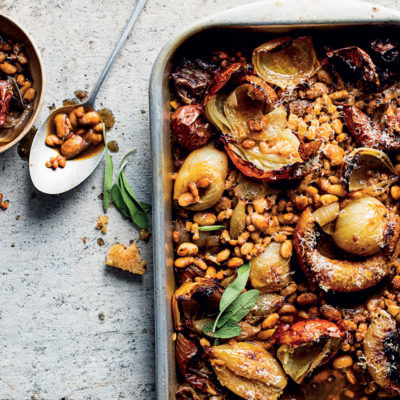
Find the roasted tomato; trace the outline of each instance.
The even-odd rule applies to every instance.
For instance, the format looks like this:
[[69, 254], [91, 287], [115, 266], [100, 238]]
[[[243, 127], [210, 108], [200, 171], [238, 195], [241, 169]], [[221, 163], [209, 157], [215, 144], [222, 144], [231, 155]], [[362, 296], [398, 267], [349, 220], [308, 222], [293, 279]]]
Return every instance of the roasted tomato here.
[[212, 135], [211, 124], [207, 122], [203, 116], [202, 105], [187, 105], [179, 108], [171, 115], [171, 131], [174, 139], [176, 140], [177, 144], [187, 150], [191, 151], [207, 144]]
[[320, 319], [311, 319], [298, 322], [293, 325], [288, 329], [279, 334], [277, 338], [277, 342], [280, 346], [277, 352], [277, 357], [280, 360], [285, 371], [296, 383], [301, 384], [306, 376], [310, 374], [317, 367], [325, 363], [335, 355], [345, 334], [337, 325], [329, 321]]
[[11, 99], [13, 94], [12, 89], [12, 85], [7, 81], [0, 81], [0, 126], [4, 124], [6, 119], [9, 108], [10, 101]]
[[181, 66], [179, 66], [175, 72], [171, 74], [172, 79], [176, 92], [180, 99], [185, 104], [200, 104], [204, 94], [212, 80], [214, 74], [217, 70], [218, 67], [212, 63], [211, 63], [198, 59], [193, 61], [185, 59]]
[[360, 48], [355, 46], [352, 46], [328, 52], [327, 51], [327, 56], [332, 59], [344, 74], [352, 75], [351, 77], [361, 78], [365, 82], [374, 85], [375, 87], [380, 85], [379, 78], [376, 71], [376, 67], [371, 58], [365, 51]]
[[382, 129], [378, 124], [374, 122], [364, 113], [355, 106], [345, 105], [343, 108], [343, 115], [345, 123], [350, 133], [357, 142], [363, 146], [386, 151], [400, 151], [400, 137], [390, 133], [388, 129]]

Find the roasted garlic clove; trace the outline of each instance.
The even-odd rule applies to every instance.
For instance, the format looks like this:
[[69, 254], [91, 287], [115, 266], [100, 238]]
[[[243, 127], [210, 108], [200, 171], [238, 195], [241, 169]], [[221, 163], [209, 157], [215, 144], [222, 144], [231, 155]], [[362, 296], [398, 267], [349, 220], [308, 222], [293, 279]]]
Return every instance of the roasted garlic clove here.
[[276, 359], [268, 352], [258, 345], [247, 342], [238, 342], [230, 341], [229, 344], [211, 347], [206, 350], [211, 359], [211, 363], [220, 383], [239, 396], [245, 399], [262, 400], [276, 400], [282, 393], [287, 384], [287, 380], [285, 374]]
[[187, 157], [177, 175], [174, 188], [174, 200], [177, 200], [180, 205], [190, 210], [197, 211], [208, 209], [217, 203], [221, 197], [223, 193], [225, 185], [225, 181], [228, 171], [228, 160], [226, 154], [218, 150], [210, 144], [208, 146], [195, 150]]
[[360, 256], [371, 256], [378, 253], [384, 247], [385, 241], [385, 230], [388, 222], [389, 212], [385, 206], [376, 198], [367, 196], [352, 201], [341, 210], [338, 215], [334, 231], [332, 236], [334, 241], [337, 246], [348, 253]]
[[296, 383], [301, 384], [306, 376], [312, 373], [313, 370], [326, 362], [335, 355], [345, 334], [337, 325], [327, 320], [313, 319], [297, 322], [278, 336], [277, 341], [280, 346], [277, 352], [277, 357], [281, 362], [284, 370]]

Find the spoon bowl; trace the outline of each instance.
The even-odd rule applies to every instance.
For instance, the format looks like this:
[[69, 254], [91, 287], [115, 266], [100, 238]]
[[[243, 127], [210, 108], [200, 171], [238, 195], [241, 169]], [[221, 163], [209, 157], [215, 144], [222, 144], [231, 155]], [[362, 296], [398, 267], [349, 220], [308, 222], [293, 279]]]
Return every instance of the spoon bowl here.
[[29, 160], [29, 167], [31, 179], [35, 187], [40, 191], [47, 194], [59, 194], [71, 190], [82, 182], [92, 173], [99, 163], [102, 158], [105, 151], [105, 145], [98, 153], [85, 157], [85, 153], [75, 159], [68, 159], [65, 168], [58, 168], [54, 170], [46, 167], [46, 163], [52, 157], [59, 155], [57, 150], [46, 145], [45, 141], [47, 134], [48, 123], [55, 115], [61, 111], [65, 113], [78, 106], [88, 107], [94, 109], [95, 100], [98, 92], [119, 51], [129, 34], [135, 22], [147, 1], [148, 0], [137, 0], [136, 4], [126, 26], [110, 56], [88, 100], [84, 103], [60, 108], [53, 111], [42, 125], [36, 134], [32, 143]]
[[[47, 135], [48, 123], [57, 114], [61, 112], [67, 113], [79, 105], [72, 105], [59, 108], [53, 111], [39, 129], [36, 134], [32, 143], [29, 160], [29, 165], [31, 180], [35, 187], [40, 191], [47, 194], [59, 194], [71, 190], [85, 180], [93, 171], [97, 166], [102, 158], [106, 147], [95, 154], [85, 157], [85, 154], [75, 159], [67, 160], [65, 168], [58, 168], [54, 170], [45, 166], [45, 163], [51, 158], [60, 154], [57, 150], [46, 145], [45, 140]], [[89, 106], [88, 102], [82, 104], [82, 106]]]

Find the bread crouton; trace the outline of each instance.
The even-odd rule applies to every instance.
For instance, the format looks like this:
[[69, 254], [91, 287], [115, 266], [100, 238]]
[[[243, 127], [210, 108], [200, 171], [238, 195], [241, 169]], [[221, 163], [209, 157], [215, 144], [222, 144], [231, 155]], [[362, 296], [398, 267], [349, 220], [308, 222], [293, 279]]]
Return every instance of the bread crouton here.
[[111, 266], [125, 270], [135, 274], [144, 275], [145, 269], [147, 262], [142, 259], [138, 248], [135, 243], [132, 243], [128, 248], [122, 244], [117, 244], [111, 247], [108, 252], [105, 263], [110, 266]]

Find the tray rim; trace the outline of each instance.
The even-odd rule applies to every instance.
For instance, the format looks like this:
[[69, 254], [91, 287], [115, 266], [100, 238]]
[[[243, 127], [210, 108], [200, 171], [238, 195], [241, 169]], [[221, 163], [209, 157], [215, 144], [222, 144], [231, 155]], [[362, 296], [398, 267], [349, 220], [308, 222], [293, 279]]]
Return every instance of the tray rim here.
[[[189, 26], [165, 44], [159, 53], [153, 65], [149, 86], [149, 96], [153, 185], [153, 255], [155, 334], [155, 374], [156, 400], [167, 400], [175, 392], [170, 390], [169, 383], [170, 375], [176, 372], [168, 370], [168, 363], [173, 351], [173, 332], [168, 332], [168, 319], [171, 313], [170, 299], [167, 299], [166, 263], [172, 265], [172, 261], [167, 258], [167, 248], [171, 249], [172, 241], [165, 236], [165, 222], [168, 218], [169, 209], [165, 207], [165, 195], [170, 197], [171, 193], [166, 193], [165, 184], [168, 174], [164, 169], [164, 157], [163, 148], [165, 144], [164, 140], [169, 141], [169, 134], [166, 139], [163, 134], [165, 121], [164, 87], [166, 69], [176, 50], [191, 37], [203, 31], [215, 28], [232, 28], [293, 27], [313, 27], [364, 25], [400, 25], [400, 11], [361, 1], [336, 0], [333, 6], [322, 0], [288, 0], [276, 1], [271, 0], [257, 2], [237, 7], [202, 20], [196, 24]], [[268, 8], [269, 13], [266, 17], [262, 17], [260, 12]], [[342, 14], [345, 9], [347, 14]], [[310, 4], [313, 8], [309, 10]]]

